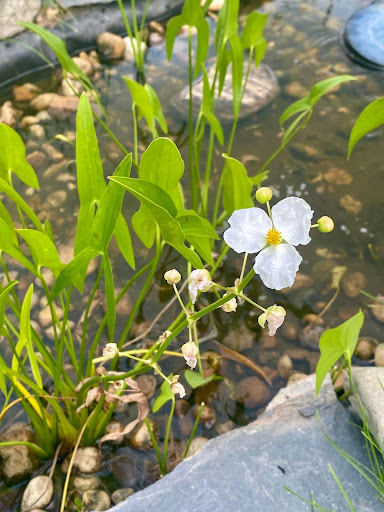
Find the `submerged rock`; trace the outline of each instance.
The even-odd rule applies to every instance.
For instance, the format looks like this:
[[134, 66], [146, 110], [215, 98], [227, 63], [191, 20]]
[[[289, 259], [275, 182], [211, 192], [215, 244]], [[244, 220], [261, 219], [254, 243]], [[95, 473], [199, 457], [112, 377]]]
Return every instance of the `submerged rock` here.
[[[20, 482], [30, 475], [38, 466], [38, 460], [35, 454], [26, 446], [4, 446], [0, 447], [0, 472], [7, 483], [12, 484]], [[31, 428], [26, 423], [16, 422], [7, 427], [0, 435], [0, 442], [21, 441], [36, 442], [34, 434]]]
[[[83, 448], [79, 448], [76, 454], [73, 465], [75, 467], [82, 473], [94, 473], [99, 471], [101, 467], [101, 456], [100, 452], [97, 448], [93, 447], [85, 447]], [[63, 463], [61, 467], [62, 472], [65, 473], [68, 471], [68, 467], [70, 456], [67, 456]]]
[[367, 282], [366, 278], [363, 273], [359, 272], [354, 272], [352, 273], [348, 273], [344, 275], [341, 282], [342, 288], [346, 296], [350, 298], [354, 298], [358, 297], [360, 293], [366, 286]]
[[384, 343], [379, 343], [381, 344], [378, 344], [375, 350], [374, 357], [375, 362], [375, 366], [384, 367]]
[[29, 512], [33, 508], [43, 508], [47, 506], [52, 499], [53, 495], [53, 484], [52, 479], [48, 476], [42, 475], [34, 478], [29, 482], [23, 494], [21, 505], [21, 512]]
[[97, 39], [97, 44], [100, 51], [106, 58], [111, 59], [118, 59], [123, 57], [126, 47], [125, 43], [124, 38], [109, 32], [103, 32]]
[[[150, 450], [154, 447], [147, 427], [145, 423], [143, 422], [138, 429], [134, 431], [131, 438], [131, 442], [134, 448], [144, 450]], [[152, 418], [147, 418], [155, 437], [158, 437], [158, 430], [157, 426], [155, 422]]]
[[[269, 67], [261, 63], [256, 69], [252, 65], [240, 112], [240, 118], [244, 118], [260, 110], [266, 106], [276, 98], [279, 92], [279, 88], [277, 78]], [[217, 98], [215, 102], [215, 114], [221, 121], [232, 121], [234, 116], [232, 102], [232, 67], [229, 66], [220, 98]], [[199, 78], [194, 84], [192, 93], [193, 97], [194, 116], [198, 115], [199, 110], [203, 95], [203, 79]], [[181, 91], [180, 95], [173, 101], [173, 106], [178, 110], [181, 115], [185, 115], [188, 110], [189, 94], [189, 88], [187, 87]], [[214, 65], [208, 71], [208, 77], [211, 84], [213, 82], [214, 72]], [[247, 64], [245, 61], [244, 66], [244, 73], [246, 72]]]
[[112, 502], [115, 504], [119, 503], [123, 501], [136, 492], [133, 488], [121, 488], [123, 489], [118, 489], [114, 491], [111, 495]]
[[6, 101], [2, 106], [0, 109], [0, 123], [4, 123], [8, 125], [13, 128], [16, 126], [17, 121], [17, 117], [16, 112], [12, 105], [11, 101]]
[[111, 504], [111, 500], [109, 496], [105, 491], [101, 490], [87, 490], [83, 495], [83, 503], [87, 512], [94, 511], [103, 511], [108, 510]]
[[271, 392], [269, 386], [262, 380], [256, 376], [251, 377], [247, 377], [242, 380], [236, 385], [236, 389], [235, 393], [237, 401], [241, 403], [246, 407], [259, 407], [266, 404], [270, 400], [271, 396]]
[[192, 441], [189, 448], [187, 456], [187, 458], [189, 458], [195, 455], [201, 451], [203, 447], [208, 441], [209, 440], [205, 437], [200, 436], [202, 437], [195, 437]]
[[0, 30], [1, 38], [8, 38], [24, 30], [24, 28], [16, 24], [15, 21], [27, 21], [31, 22], [39, 12], [41, 5], [41, 0], [1, 0], [0, 23]]
[[367, 361], [374, 358], [376, 348], [378, 344], [376, 339], [368, 337], [363, 337], [358, 340], [355, 350], [354, 354], [360, 359]]

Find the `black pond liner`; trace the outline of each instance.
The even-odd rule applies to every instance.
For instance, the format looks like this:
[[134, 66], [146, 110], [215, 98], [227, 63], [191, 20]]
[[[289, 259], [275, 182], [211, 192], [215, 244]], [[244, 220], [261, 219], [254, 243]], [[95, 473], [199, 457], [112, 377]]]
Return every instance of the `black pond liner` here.
[[384, 2], [380, 2], [357, 10], [348, 20], [344, 31], [343, 40], [349, 56], [353, 61], [360, 65], [371, 69], [384, 70]]
[[[50, 48], [35, 34], [29, 31], [25, 31], [8, 41], [0, 41], [0, 87], [1, 93], [5, 93], [14, 83], [25, 82], [27, 78], [31, 81], [42, 78], [43, 72], [52, 68], [39, 56], [23, 45], [28, 45], [39, 51], [58, 67], [58, 60]], [[82, 8], [81, 14], [75, 16], [77, 21], [67, 20], [76, 31], [62, 24], [51, 28], [45, 27], [52, 33], [65, 41], [68, 53], [73, 56], [81, 51], [88, 51], [97, 47], [96, 38], [103, 32], [107, 31], [117, 34], [126, 35], [125, 29], [120, 10], [116, 3], [106, 5], [90, 6], [86, 11]], [[153, 20], [164, 21], [175, 15], [180, 13], [184, 2], [183, 0], [154, 0], [150, 5], [147, 17], [147, 23]], [[143, 12], [145, 0], [136, 0], [136, 13], [139, 23]], [[127, 17], [131, 20], [131, 8], [127, 3], [126, 8]]]

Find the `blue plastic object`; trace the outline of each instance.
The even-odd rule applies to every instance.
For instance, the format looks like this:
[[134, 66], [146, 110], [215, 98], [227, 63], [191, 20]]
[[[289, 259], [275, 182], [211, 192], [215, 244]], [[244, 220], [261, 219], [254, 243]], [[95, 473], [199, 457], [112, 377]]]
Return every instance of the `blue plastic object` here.
[[384, 2], [379, 4], [371, 5], [358, 10], [350, 17], [346, 25], [344, 36], [345, 43], [350, 53], [351, 58], [368, 67], [380, 68], [384, 68]]

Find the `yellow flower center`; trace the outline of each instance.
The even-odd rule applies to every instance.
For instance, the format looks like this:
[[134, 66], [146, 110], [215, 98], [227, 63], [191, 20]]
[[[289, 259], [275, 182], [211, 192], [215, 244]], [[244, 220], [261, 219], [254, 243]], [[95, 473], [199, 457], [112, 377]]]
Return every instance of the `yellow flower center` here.
[[282, 240], [282, 236], [281, 233], [274, 228], [273, 228], [269, 230], [266, 235], [266, 242], [270, 245], [274, 246], [280, 244]]

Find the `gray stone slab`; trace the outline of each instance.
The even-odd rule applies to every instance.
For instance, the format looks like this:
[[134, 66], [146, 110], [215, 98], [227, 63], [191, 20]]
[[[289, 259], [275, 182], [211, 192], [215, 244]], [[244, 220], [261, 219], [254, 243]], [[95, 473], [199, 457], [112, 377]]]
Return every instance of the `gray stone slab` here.
[[61, 0], [61, 4], [65, 5], [64, 6], [69, 8], [76, 7], [101, 4], [100, 5], [109, 3], [116, 2], [116, 0]]
[[350, 412], [336, 400], [331, 384], [328, 379], [318, 399], [314, 394], [315, 380], [313, 375], [297, 384], [280, 392], [264, 414], [256, 422], [223, 435], [208, 442], [200, 453], [183, 462], [171, 473], [151, 486], [137, 493], [110, 510], [114, 512], [145, 512], [152, 510], [159, 512], [209, 512], [281, 512], [285, 511], [310, 512], [311, 507], [285, 490], [286, 486], [302, 497], [309, 499], [311, 490], [318, 504], [330, 510], [346, 511], [348, 507], [328, 469], [329, 463], [334, 468], [356, 508], [360, 512], [382, 511], [382, 506], [374, 496], [375, 492], [366, 481], [329, 443], [322, 432], [315, 412], [318, 407], [324, 428], [335, 442], [348, 453], [368, 465], [363, 439], [357, 427], [352, 425]]
[[40, 10], [41, 2], [40, 0], [0, 0], [0, 39], [7, 38], [12, 36], [24, 30], [24, 29], [15, 23], [19, 21], [24, 21], [31, 22]]
[[[360, 404], [363, 407], [370, 430], [380, 446], [384, 451], [384, 411], [383, 407], [384, 399], [384, 367], [352, 367], [352, 378], [357, 395], [358, 395], [360, 406], [357, 400], [353, 397], [349, 398], [356, 412], [361, 416]], [[346, 378], [346, 387], [348, 387], [348, 381]]]

